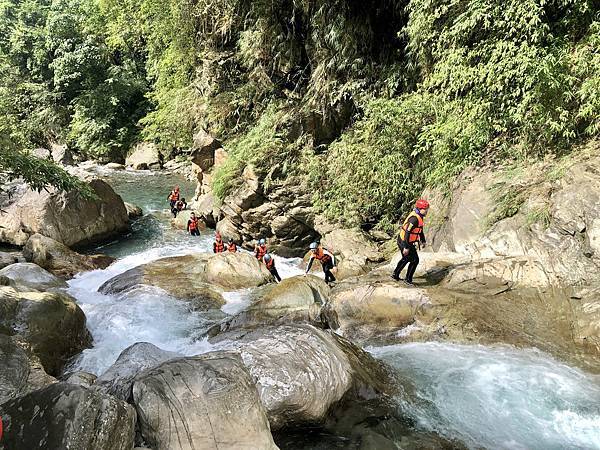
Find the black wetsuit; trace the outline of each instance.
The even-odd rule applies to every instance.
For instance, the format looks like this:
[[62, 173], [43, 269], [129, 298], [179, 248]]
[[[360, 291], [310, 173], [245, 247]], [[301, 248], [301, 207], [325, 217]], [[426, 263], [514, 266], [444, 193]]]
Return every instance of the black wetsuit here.
[[[398, 263], [394, 271], [393, 276], [395, 279], [399, 279], [400, 274], [406, 265], [408, 264], [406, 279], [407, 282], [412, 283], [414, 274], [419, 263], [419, 258], [416, 247], [416, 242], [410, 243], [409, 240], [410, 235], [409, 231], [419, 226], [418, 219], [413, 216], [408, 218], [407, 228], [408, 228], [404, 234], [404, 240], [398, 239], [398, 245], [401, 251], [408, 249], [408, 254], [403, 256], [401, 260]], [[422, 230], [419, 237], [420, 242], [424, 244], [426, 241]]]

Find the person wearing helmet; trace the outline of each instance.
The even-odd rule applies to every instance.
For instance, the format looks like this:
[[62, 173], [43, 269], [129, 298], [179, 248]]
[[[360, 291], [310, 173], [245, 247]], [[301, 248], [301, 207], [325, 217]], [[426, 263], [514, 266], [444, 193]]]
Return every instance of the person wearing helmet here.
[[194, 212], [190, 213], [190, 218], [187, 223], [187, 230], [190, 234], [194, 236], [198, 236], [200, 235], [199, 228], [199, 222]]
[[392, 278], [396, 280], [400, 280], [400, 274], [408, 263], [408, 267], [405, 280], [406, 284], [413, 286], [413, 277], [419, 263], [419, 259], [416, 247], [418, 244], [420, 249], [425, 246], [426, 242], [423, 230], [424, 226], [424, 221], [429, 209], [429, 203], [423, 199], [419, 199], [415, 205], [415, 209], [406, 218], [401, 229], [398, 239], [398, 245], [402, 253], [402, 258], [398, 263], [393, 273]]
[[271, 254], [267, 253], [263, 256], [263, 259], [262, 259], [270, 273], [271, 273], [278, 283], [282, 281], [275, 266], [275, 261]]
[[228, 242], [227, 247], [228, 252], [235, 253], [237, 252], [237, 246], [235, 242], [234, 242], [232, 238], [229, 238]]
[[223, 253], [225, 250], [225, 245], [219, 232], [216, 232], [215, 237], [215, 241], [213, 244], [213, 252], [216, 253]]
[[259, 241], [257, 246], [255, 246], [254, 253], [256, 258], [260, 261], [262, 261], [264, 256], [268, 251], [265, 239], [261, 238]]
[[315, 259], [319, 260], [322, 266], [325, 276], [325, 280], [328, 284], [336, 281], [335, 277], [331, 271], [335, 265], [335, 258], [333, 254], [326, 249], [319, 245], [315, 242], [310, 244], [311, 255], [305, 273], [305, 277], [310, 270]]
[[181, 199], [177, 201], [173, 207], [172, 206], [171, 212], [174, 218], [176, 218], [178, 213], [187, 208], [187, 203], [185, 199], [186, 198], [181, 198]]

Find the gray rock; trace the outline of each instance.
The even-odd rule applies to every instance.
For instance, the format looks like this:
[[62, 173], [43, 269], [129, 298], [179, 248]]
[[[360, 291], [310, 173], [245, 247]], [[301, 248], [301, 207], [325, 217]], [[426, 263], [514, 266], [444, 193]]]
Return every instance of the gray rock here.
[[18, 262], [18, 258], [12, 254], [5, 252], [0, 252], [0, 269], [2, 269], [7, 266]]
[[69, 148], [65, 145], [52, 144], [51, 149], [51, 156], [55, 163], [65, 166], [74, 164], [73, 156]]
[[135, 412], [131, 406], [117, 399], [68, 383], [56, 383], [22, 397], [8, 401], [0, 406], [0, 413], [5, 426], [5, 431], [2, 443], [8, 449], [34, 449], [38, 448], [55, 449], [131, 450], [134, 444]]
[[125, 162], [126, 166], [132, 167], [133, 169], [140, 170], [160, 169], [162, 166], [162, 160], [163, 158], [156, 144], [148, 142], [141, 142], [136, 145], [132, 151], [127, 157]]
[[12, 281], [18, 289], [28, 288], [43, 291], [62, 288], [66, 288], [67, 284], [62, 280], [36, 264], [32, 263], [15, 263], [0, 270], [0, 276], [3, 276]]
[[18, 339], [0, 334], [0, 365], [0, 405], [8, 400], [25, 395], [28, 393], [46, 386], [56, 381], [54, 378], [46, 374], [37, 358], [30, 351], [27, 345], [18, 341]]
[[352, 401], [367, 397], [374, 398], [389, 389], [390, 381], [382, 365], [365, 352], [331, 332], [321, 330], [307, 324], [269, 326], [253, 330], [238, 330], [220, 335], [211, 341], [240, 352], [244, 363], [256, 381], [261, 400], [267, 411], [271, 428], [277, 429], [287, 426], [300, 426], [323, 422], [333, 406], [342, 400]]
[[91, 387], [95, 383], [97, 376], [91, 373], [86, 372], [82, 371], [78, 371], [70, 374], [63, 379], [67, 383], [73, 384], [87, 388]]
[[38, 233], [31, 236], [24, 247], [23, 252], [25, 259], [38, 265], [61, 277], [69, 278], [80, 272], [98, 269], [104, 269], [114, 262], [115, 259], [106, 255], [83, 255], [73, 251], [63, 244], [48, 237], [42, 235]]
[[261, 324], [304, 322], [321, 323], [321, 308], [328, 301], [330, 289], [322, 279], [312, 276], [305, 277], [300, 276], [283, 279], [281, 283], [268, 285], [255, 293], [256, 298], [247, 309], [227, 320], [220, 325], [221, 332], [236, 328], [254, 326]]
[[143, 212], [141, 208], [142, 207], [125, 202], [125, 205], [129, 219], [131, 219], [132, 220], [143, 216]]
[[18, 292], [13, 287], [0, 286], [0, 329], [7, 334], [17, 335], [31, 345], [32, 352], [38, 356], [46, 371], [51, 375], [58, 375], [68, 360], [91, 344], [91, 337], [86, 327], [86, 317], [73, 298], [65, 294], [46, 292]]
[[117, 163], [112, 162], [105, 165], [106, 168], [114, 170], [123, 170], [125, 169], [125, 165]]
[[276, 449], [270, 431], [269, 424], [252, 379], [238, 355], [226, 352], [216, 352], [194, 357], [180, 358], [166, 362], [139, 375], [133, 386], [133, 397], [138, 416], [141, 435], [150, 446], [157, 450], [178, 448], [187, 450], [196, 448], [217, 449]]
[[128, 231], [130, 227], [126, 209], [122, 200], [106, 182], [95, 178], [88, 183], [96, 195], [97, 199], [85, 199], [75, 192], [65, 193], [52, 188], [47, 191], [37, 192], [22, 188], [19, 194], [0, 202], [5, 212], [0, 215], [0, 241], [20, 246], [24, 245], [31, 235], [38, 233], [51, 238], [68, 246], [85, 245], [100, 241]]
[[95, 381], [94, 389], [104, 393], [109, 394], [126, 401], [129, 401], [131, 397], [131, 391], [135, 377], [142, 371], [156, 366], [165, 361], [182, 356], [176, 353], [163, 350], [149, 343], [142, 342], [134, 344], [121, 352], [115, 363]]

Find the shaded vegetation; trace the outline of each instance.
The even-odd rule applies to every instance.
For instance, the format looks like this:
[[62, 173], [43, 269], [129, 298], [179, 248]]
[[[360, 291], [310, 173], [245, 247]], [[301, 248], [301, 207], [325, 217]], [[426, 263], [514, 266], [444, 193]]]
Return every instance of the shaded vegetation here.
[[[154, 141], [170, 155], [191, 146], [194, 132], [205, 128], [223, 140], [231, 157], [214, 178], [214, 193], [223, 200], [249, 163], [269, 188], [295, 173], [314, 183], [315, 206], [329, 217], [355, 226], [373, 222], [389, 229], [426, 185], [450, 187], [465, 166], [569, 152], [576, 143], [596, 137], [600, 131], [600, 2], [592, 0], [401, 0], [56, 0], [0, 0], [0, 27], [6, 31], [0, 39], [0, 125], [17, 149], [67, 140], [74, 149], [90, 156], [122, 159], [134, 141], [141, 139]], [[506, 199], [502, 216], [514, 210], [518, 199]]]

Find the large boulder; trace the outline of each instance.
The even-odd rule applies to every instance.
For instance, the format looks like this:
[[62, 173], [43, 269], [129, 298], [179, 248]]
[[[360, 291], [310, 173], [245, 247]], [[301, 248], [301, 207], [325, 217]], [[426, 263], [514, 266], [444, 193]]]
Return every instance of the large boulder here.
[[131, 391], [135, 377], [142, 371], [146, 369], [152, 368], [168, 360], [182, 356], [179, 354], [163, 350], [149, 343], [142, 342], [134, 344], [121, 352], [115, 363], [104, 372], [95, 382], [94, 388], [104, 393], [109, 394], [126, 401], [131, 399]]
[[23, 250], [24, 257], [29, 262], [34, 263], [58, 276], [69, 278], [80, 272], [98, 269], [104, 269], [114, 262], [114, 258], [104, 255], [83, 255], [73, 251], [63, 244], [48, 237], [42, 235], [38, 233], [30, 237]]
[[284, 279], [281, 283], [267, 286], [254, 294], [255, 299], [248, 308], [220, 325], [221, 332], [238, 327], [246, 327], [261, 324], [304, 322], [321, 323], [321, 308], [328, 301], [330, 289], [322, 279], [313, 276], [303, 277], [302, 275]]
[[178, 448], [183, 449], [208, 448], [223, 449], [276, 449], [271, 434], [266, 414], [258, 396], [253, 380], [238, 355], [226, 352], [215, 352], [193, 357], [181, 358], [168, 361], [139, 375], [133, 386], [133, 400], [138, 413], [141, 435], [150, 446], [157, 450]]
[[[219, 308], [225, 303], [220, 293], [224, 290], [235, 290], [244, 288], [255, 287], [268, 283], [271, 279], [271, 275], [263, 264], [259, 263], [252, 255], [244, 253], [225, 253], [221, 254], [194, 254], [160, 259], [127, 271], [109, 280], [99, 288], [102, 293], [116, 293], [123, 292], [137, 286], [144, 285], [154, 286], [162, 289], [174, 297], [190, 301], [195, 305], [195, 309], [204, 309]], [[177, 274], [175, 280], [173, 274]]]
[[162, 160], [163, 158], [156, 144], [148, 142], [141, 142], [136, 145], [126, 159], [125, 164], [130, 167], [136, 170], [151, 170], [160, 169], [162, 166]]
[[[580, 284], [593, 284], [600, 281], [600, 161], [596, 143], [592, 143], [591, 151], [582, 150], [575, 152], [562, 162], [545, 160], [530, 166], [514, 181], [501, 172], [490, 173], [484, 170], [465, 172], [457, 182], [458, 186], [448, 200], [433, 204], [430, 216], [426, 219], [426, 233], [435, 250], [459, 252], [469, 256], [475, 260], [498, 258], [524, 258], [538, 262], [544, 269], [552, 285], [565, 287]], [[502, 203], [507, 201], [502, 195], [507, 192], [515, 192], [516, 199], [510, 199], [512, 210], [510, 214], [503, 214]], [[562, 176], [550, 176], [560, 170], [565, 172]]]
[[10, 285], [20, 290], [35, 290], [44, 291], [62, 289], [67, 287], [67, 283], [36, 264], [32, 263], [14, 263], [0, 270], [0, 276], [7, 280]]
[[342, 400], [348, 401], [367, 397], [373, 398], [386, 392], [389, 387], [388, 373], [381, 364], [365, 352], [333, 333], [319, 329], [307, 324], [295, 324], [263, 327], [256, 329], [242, 329], [220, 335], [211, 341], [240, 352], [244, 363], [256, 381], [260, 397], [266, 409], [272, 429], [322, 423], [332, 407]]
[[354, 342], [367, 343], [376, 343], [393, 342], [403, 328], [414, 323], [419, 314], [430, 305], [429, 297], [423, 289], [409, 288], [402, 284], [390, 279], [388, 274], [378, 278], [374, 277], [365, 279], [357, 278], [345, 281], [336, 286], [333, 290], [329, 301], [323, 310], [323, 316], [331, 328]]
[[30, 344], [33, 352], [38, 356], [46, 371], [50, 374], [55, 376], [59, 374], [66, 362], [91, 344], [91, 337], [86, 327], [86, 317], [73, 298], [65, 294], [45, 292], [18, 292], [13, 287], [0, 286], [0, 331], [6, 334], [18, 335], [25, 341]]
[[384, 255], [380, 252], [377, 244], [373, 242], [369, 235], [357, 229], [336, 229], [322, 237], [322, 242], [324, 246], [334, 253], [337, 259], [337, 278], [340, 280], [351, 277], [366, 274], [374, 263], [378, 263], [384, 261]]
[[56, 383], [22, 397], [8, 401], [0, 406], [0, 415], [5, 426], [5, 431], [2, 443], [6, 449], [83, 449], [106, 450], [131, 450], [134, 444], [135, 426], [135, 411], [131, 406], [117, 399], [68, 383]]
[[129, 230], [129, 221], [126, 209], [122, 200], [107, 183], [99, 179], [92, 179], [89, 184], [97, 199], [85, 199], [75, 192], [65, 193], [52, 188], [47, 191], [36, 192], [19, 185], [13, 189], [11, 198], [0, 199], [0, 206], [5, 211], [0, 216], [0, 242], [23, 246], [31, 235], [38, 233], [70, 246], [86, 245], [106, 239]]
[[51, 144], [51, 156], [55, 163], [65, 166], [69, 166], [74, 164], [73, 156], [67, 145]]
[[38, 359], [31, 351], [27, 344], [19, 341], [18, 338], [0, 334], [0, 366], [0, 405], [8, 400], [25, 395], [28, 393], [41, 388], [56, 381], [53, 377], [47, 375]]

